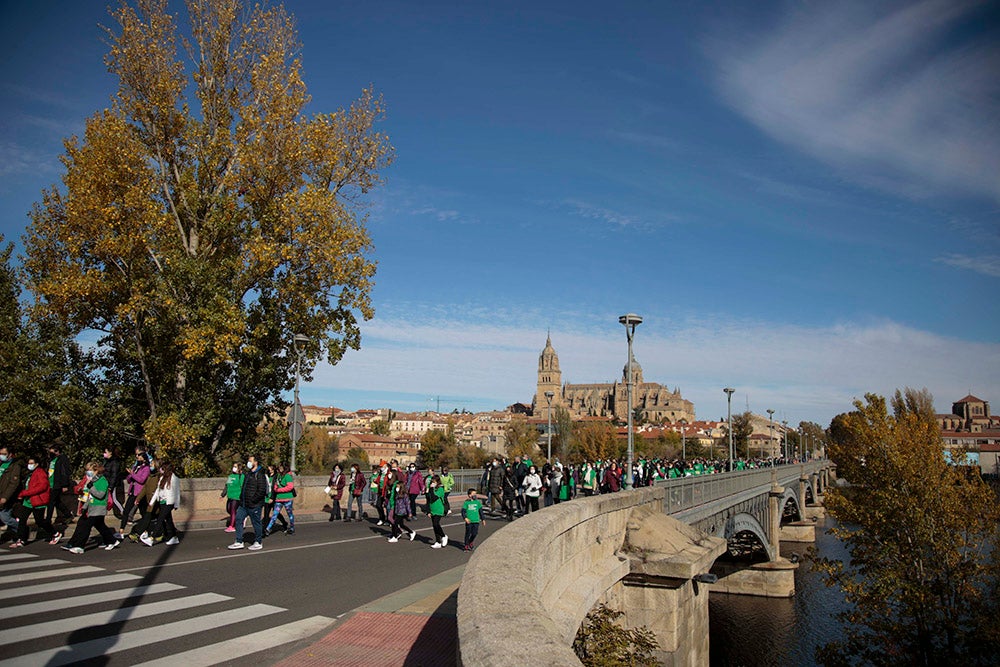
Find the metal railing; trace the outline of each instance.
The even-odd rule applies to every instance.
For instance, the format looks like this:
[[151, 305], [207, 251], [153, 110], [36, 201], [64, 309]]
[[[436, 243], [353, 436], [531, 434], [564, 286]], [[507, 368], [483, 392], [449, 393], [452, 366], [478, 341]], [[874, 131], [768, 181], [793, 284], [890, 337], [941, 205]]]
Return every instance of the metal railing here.
[[817, 460], [802, 464], [800, 463], [764, 468], [658, 481], [656, 487], [668, 489], [664, 502], [664, 513], [673, 514], [701, 505], [766, 487], [770, 484], [773, 470], [776, 475], [779, 486], [798, 481], [803, 471], [808, 475], [827, 465], [829, 461]]

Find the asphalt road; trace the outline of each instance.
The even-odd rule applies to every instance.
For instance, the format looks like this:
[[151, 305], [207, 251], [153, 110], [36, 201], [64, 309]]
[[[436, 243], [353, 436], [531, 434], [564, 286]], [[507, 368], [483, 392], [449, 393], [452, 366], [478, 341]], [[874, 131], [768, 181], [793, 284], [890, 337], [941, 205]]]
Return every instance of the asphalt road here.
[[[468, 554], [461, 550], [465, 526], [457, 513], [441, 522], [450, 539], [447, 548], [434, 550], [430, 518], [421, 517], [410, 524], [419, 532], [414, 542], [387, 543], [388, 527], [376, 527], [374, 523], [300, 522], [293, 536], [278, 532], [264, 540], [264, 548], [256, 552], [227, 550], [235, 536], [218, 528], [190, 530], [182, 535], [180, 545], [147, 547], [129, 542], [111, 552], [93, 548], [78, 556], [38, 541], [21, 550], [0, 549], [0, 589], [34, 584], [33, 576], [50, 577], [37, 583], [56, 583], [55, 590], [18, 597], [16, 589], [8, 593], [15, 599], [0, 599], [0, 606], [52, 602], [52, 609], [5, 619], [0, 629], [0, 664], [52, 664], [86, 657], [89, 653], [68, 654], [66, 646], [84, 641], [94, 655], [85, 664], [104, 665], [132, 665], [222, 642], [223, 650], [231, 651], [233, 664], [246, 661], [248, 636], [265, 643], [273, 635], [275, 646], [252, 656], [257, 664], [271, 664], [304, 647], [328, 630], [338, 617], [358, 607], [468, 561]], [[168, 584], [184, 588], [115, 600], [101, 600], [102, 592], [156, 584]], [[126, 573], [138, 579], [70, 589], [67, 582], [80, 578]], [[169, 608], [169, 613], [141, 617], [134, 610], [155, 601]], [[291, 624], [309, 618], [308, 635], [288, 643]], [[97, 602], [61, 609], [68, 597], [96, 594]], [[489, 520], [481, 529], [478, 543], [506, 522]], [[217, 608], [235, 614], [242, 609], [250, 618], [233, 620], [234, 616], [216, 615]], [[91, 565], [99, 570], [77, 573], [67, 569]], [[36, 623], [68, 622], [67, 629]], [[233, 599], [195, 598], [205, 593]], [[204, 599], [206, 604], [181, 608]]]

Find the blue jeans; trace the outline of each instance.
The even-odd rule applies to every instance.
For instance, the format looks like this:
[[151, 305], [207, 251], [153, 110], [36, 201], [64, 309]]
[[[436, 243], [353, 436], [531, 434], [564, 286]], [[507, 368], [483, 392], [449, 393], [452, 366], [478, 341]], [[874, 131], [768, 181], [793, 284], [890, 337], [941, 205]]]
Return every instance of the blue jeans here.
[[5, 504], [4, 509], [0, 510], [0, 520], [9, 530], [17, 530], [17, 521], [14, 516], [13, 508]]
[[236, 542], [243, 543], [243, 538], [244, 530], [243, 526], [245, 518], [249, 517], [254, 531], [255, 542], [260, 544], [262, 540], [261, 507], [248, 507], [241, 504], [237, 507], [236, 516]]
[[357, 515], [356, 520], [361, 521], [363, 517], [362, 506], [362, 496], [351, 496], [347, 508], [347, 518], [350, 519], [354, 518], [352, 505], [357, 504]]
[[266, 529], [270, 531], [282, 509], [284, 509], [288, 517], [290, 530], [294, 530], [293, 500], [275, 500], [271, 518]]

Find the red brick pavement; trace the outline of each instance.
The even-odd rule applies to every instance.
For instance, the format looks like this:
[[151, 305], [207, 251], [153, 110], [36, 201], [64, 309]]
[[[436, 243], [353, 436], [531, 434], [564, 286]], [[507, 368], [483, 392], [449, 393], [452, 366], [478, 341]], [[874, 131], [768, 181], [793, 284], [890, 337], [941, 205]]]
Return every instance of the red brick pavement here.
[[306, 667], [328, 665], [343, 667], [452, 667], [457, 664], [457, 632], [456, 619], [452, 616], [440, 616], [417, 614], [358, 612], [338, 625], [324, 638], [277, 664], [281, 667]]

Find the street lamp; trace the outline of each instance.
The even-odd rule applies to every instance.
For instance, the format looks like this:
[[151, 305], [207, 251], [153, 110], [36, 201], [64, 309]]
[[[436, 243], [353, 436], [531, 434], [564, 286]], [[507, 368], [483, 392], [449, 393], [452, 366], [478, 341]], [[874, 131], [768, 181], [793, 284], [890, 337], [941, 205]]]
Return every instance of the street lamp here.
[[305, 420], [299, 396], [301, 361], [305, 350], [301, 347], [310, 342], [309, 338], [302, 334], [296, 334], [293, 338], [293, 348], [296, 354], [296, 370], [294, 396], [289, 432], [291, 443], [291, 453], [290, 466], [293, 473], [297, 472], [296, 457], [297, 444], [302, 434]]
[[782, 455], [786, 463], [788, 463], [790, 458], [788, 454], [787, 426], [787, 420], [782, 420], [783, 434], [783, 442]]
[[[768, 448], [770, 454], [773, 446], [773, 415], [775, 411], [772, 409], [767, 409], [766, 411], [769, 415], [769, 441]], [[762, 451], [762, 459], [763, 457], [763, 449]], [[772, 468], [773, 466], [773, 460], [772, 462]]]
[[734, 467], [734, 460], [735, 456], [732, 426], [731, 403], [731, 397], [735, 390], [734, 388], [727, 387], [722, 390], [727, 394], [727, 415], [729, 438], [729, 459], [730, 471], [732, 471]]
[[552, 422], [551, 402], [554, 395], [554, 391], [546, 391], [544, 395], [545, 395], [548, 405], [548, 424], [547, 435], [548, 443], [547, 462], [551, 463], [551, 440], [552, 430], [551, 426]]
[[642, 318], [634, 313], [628, 313], [619, 317], [619, 322], [626, 327], [628, 347], [627, 376], [627, 400], [628, 404], [627, 435], [627, 488], [633, 488], [633, 441], [632, 388], [632, 368], [633, 362], [632, 345], [635, 327], [642, 323]]

